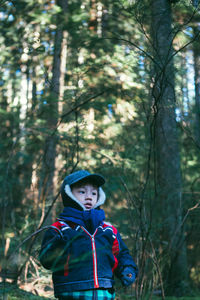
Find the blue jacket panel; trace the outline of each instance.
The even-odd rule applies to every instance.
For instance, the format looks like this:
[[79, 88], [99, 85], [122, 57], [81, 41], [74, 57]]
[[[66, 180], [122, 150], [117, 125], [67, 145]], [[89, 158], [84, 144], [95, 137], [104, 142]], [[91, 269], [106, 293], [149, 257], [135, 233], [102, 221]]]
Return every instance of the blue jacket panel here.
[[40, 261], [45, 268], [52, 270], [53, 274], [53, 280], [55, 296], [58, 296], [67, 291], [76, 291], [93, 289], [98, 288], [111, 288], [114, 283], [113, 274], [122, 279], [122, 274], [125, 267], [130, 267], [131, 272], [135, 275], [137, 275], [137, 268], [132, 258], [129, 253], [128, 249], [122, 240], [120, 235], [115, 227], [105, 222], [100, 225], [92, 235], [82, 226], [77, 225], [73, 223], [67, 224], [61, 221], [56, 221], [45, 234], [40, 254]]

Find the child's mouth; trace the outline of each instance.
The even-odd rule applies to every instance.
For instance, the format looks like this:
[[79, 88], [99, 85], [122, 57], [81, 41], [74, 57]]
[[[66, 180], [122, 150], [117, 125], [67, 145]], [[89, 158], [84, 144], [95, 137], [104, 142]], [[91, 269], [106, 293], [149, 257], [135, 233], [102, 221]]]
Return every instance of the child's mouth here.
[[86, 203], [85, 206], [86, 209], [91, 209], [92, 205], [90, 203]]

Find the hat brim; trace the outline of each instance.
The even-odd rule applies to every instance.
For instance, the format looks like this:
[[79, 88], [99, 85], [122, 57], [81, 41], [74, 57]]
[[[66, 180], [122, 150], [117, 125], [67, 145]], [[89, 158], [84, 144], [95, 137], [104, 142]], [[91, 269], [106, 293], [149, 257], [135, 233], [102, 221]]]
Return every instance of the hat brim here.
[[82, 177], [80, 177], [72, 182], [70, 185], [77, 183], [81, 183], [81, 181], [88, 181], [86, 180], [90, 181], [98, 187], [102, 186], [105, 182], [105, 181], [104, 177], [98, 174], [91, 174], [87, 175], [83, 175]]

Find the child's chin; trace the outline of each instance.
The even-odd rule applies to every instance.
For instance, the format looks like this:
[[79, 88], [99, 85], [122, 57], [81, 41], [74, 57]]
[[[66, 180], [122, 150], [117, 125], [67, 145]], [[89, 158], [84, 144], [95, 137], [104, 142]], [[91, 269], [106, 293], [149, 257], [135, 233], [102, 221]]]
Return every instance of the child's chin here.
[[85, 206], [86, 211], [87, 210], [91, 210], [92, 208], [92, 206]]

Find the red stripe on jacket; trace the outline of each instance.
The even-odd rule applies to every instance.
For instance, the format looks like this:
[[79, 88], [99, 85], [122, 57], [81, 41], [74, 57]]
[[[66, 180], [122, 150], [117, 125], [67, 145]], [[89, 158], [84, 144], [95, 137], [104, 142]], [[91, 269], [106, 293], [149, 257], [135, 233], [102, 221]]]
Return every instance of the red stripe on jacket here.
[[103, 228], [110, 227], [112, 228], [113, 232], [114, 235], [116, 236], [113, 242], [112, 248], [112, 252], [114, 257], [115, 262], [113, 267], [112, 269], [113, 273], [115, 269], [116, 269], [118, 265], [118, 260], [116, 256], [119, 254], [119, 243], [117, 239], [117, 232], [118, 232], [116, 228], [113, 225], [104, 223], [103, 226]]
[[64, 276], [68, 276], [69, 272], [69, 261], [70, 255], [68, 255], [67, 260], [64, 266]]
[[54, 228], [55, 226], [55, 229], [58, 228], [56, 229], [61, 230], [62, 224], [58, 221], [55, 222], [50, 226]]

